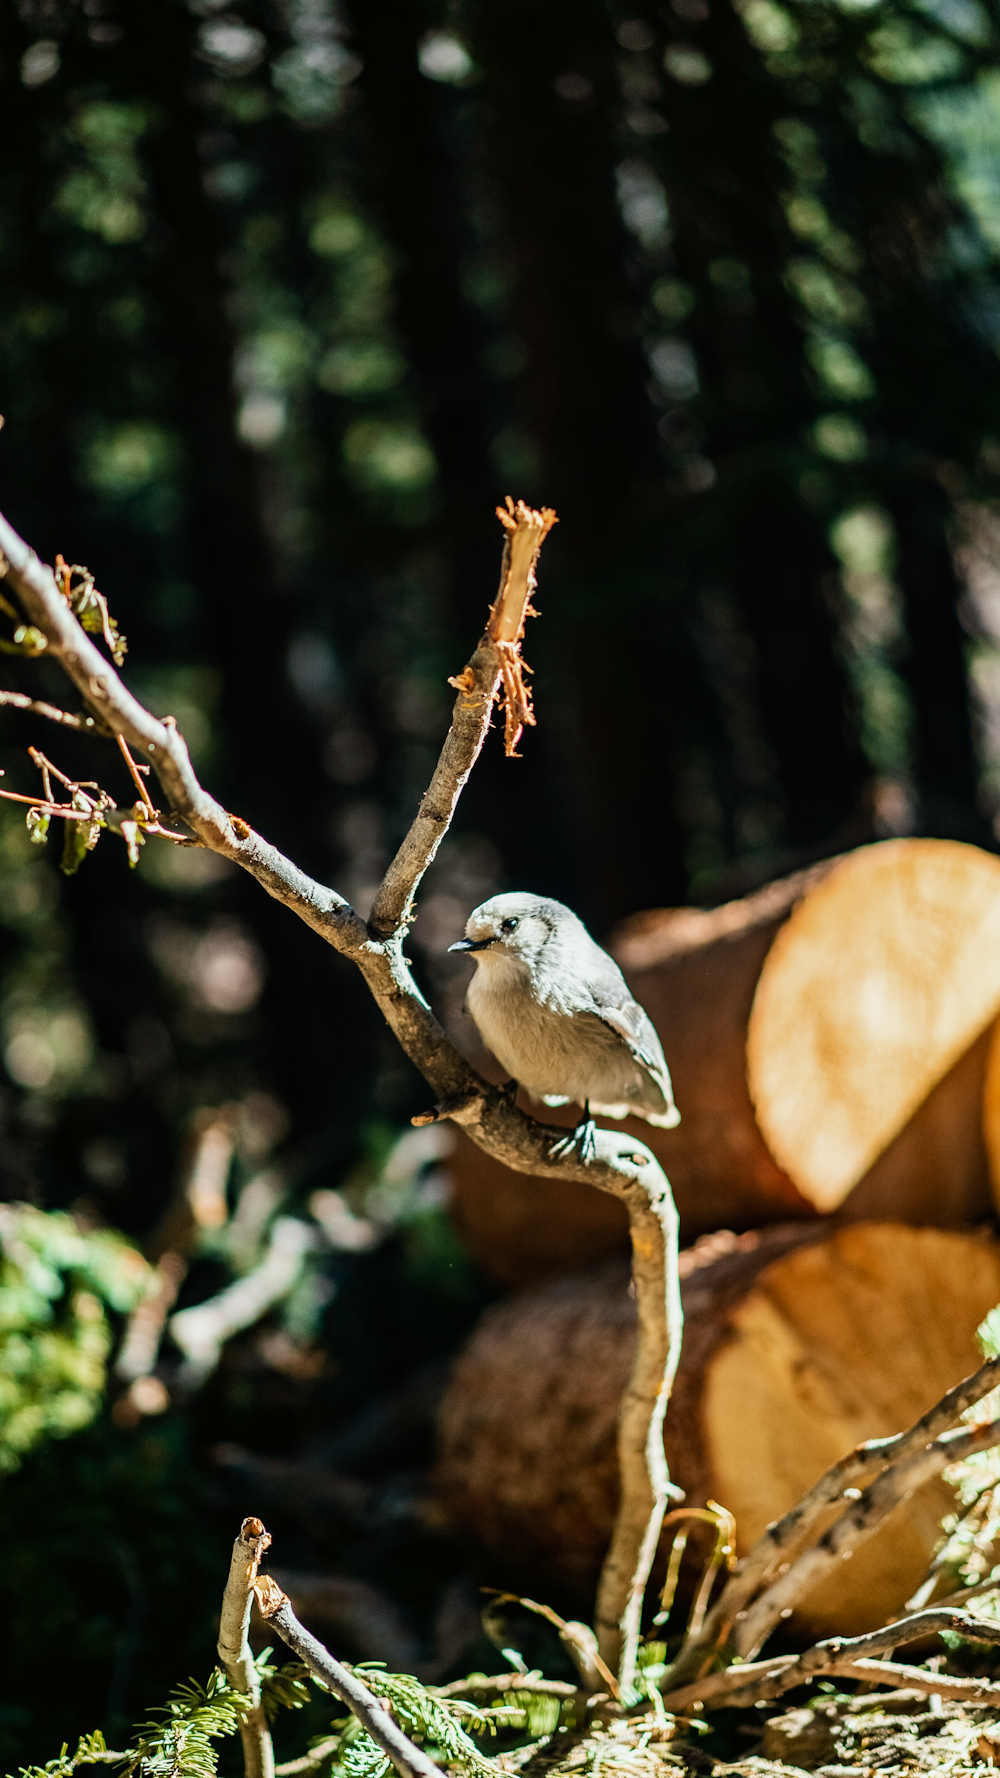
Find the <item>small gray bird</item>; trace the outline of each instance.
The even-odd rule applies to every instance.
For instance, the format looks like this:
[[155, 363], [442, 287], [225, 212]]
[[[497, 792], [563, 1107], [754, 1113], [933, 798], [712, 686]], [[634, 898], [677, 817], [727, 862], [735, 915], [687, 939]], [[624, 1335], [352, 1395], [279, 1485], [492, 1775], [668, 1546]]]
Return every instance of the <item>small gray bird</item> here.
[[573, 1101], [583, 1106], [588, 1124], [591, 1111], [615, 1119], [635, 1113], [657, 1127], [672, 1129], [680, 1120], [661, 1043], [648, 1015], [631, 994], [616, 963], [593, 939], [574, 913], [558, 901], [526, 893], [497, 894], [472, 912], [463, 938], [449, 950], [470, 953], [478, 967], [468, 990], [467, 1005], [483, 1040], [504, 1068], [534, 1097], [553, 1107]]

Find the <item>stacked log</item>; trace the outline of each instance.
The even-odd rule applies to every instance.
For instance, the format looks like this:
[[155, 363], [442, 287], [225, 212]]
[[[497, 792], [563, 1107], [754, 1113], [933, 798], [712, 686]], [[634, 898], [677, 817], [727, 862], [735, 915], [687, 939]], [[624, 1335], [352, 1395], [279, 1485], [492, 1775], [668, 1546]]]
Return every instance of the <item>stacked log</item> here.
[[[978, 1363], [974, 1329], [1000, 1298], [1000, 1243], [988, 1236], [887, 1223], [814, 1221], [748, 1233], [711, 1235], [683, 1257], [686, 1341], [665, 1435], [671, 1471], [693, 1505], [714, 1498], [736, 1514], [738, 1550], [744, 1550], [834, 1461], [861, 1440], [901, 1431]], [[613, 1262], [588, 1274], [558, 1280], [511, 1298], [488, 1312], [456, 1366], [441, 1411], [437, 1491], [448, 1520], [491, 1552], [494, 1585], [559, 1588], [562, 1597], [588, 1602], [611, 1530], [617, 1497], [616, 1415], [634, 1350], [635, 1320], [625, 1264]], [[951, 1497], [946, 1484], [936, 1481], [896, 1508], [887, 1531], [859, 1548], [850, 1564], [800, 1605], [794, 1625], [815, 1636], [872, 1629], [898, 1610], [923, 1578]]]

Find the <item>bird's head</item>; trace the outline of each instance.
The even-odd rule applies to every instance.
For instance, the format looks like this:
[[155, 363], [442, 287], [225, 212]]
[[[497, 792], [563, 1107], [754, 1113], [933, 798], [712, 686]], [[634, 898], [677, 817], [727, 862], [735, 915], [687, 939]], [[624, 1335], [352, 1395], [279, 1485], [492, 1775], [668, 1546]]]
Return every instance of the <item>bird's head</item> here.
[[522, 892], [512, 892], [495, 896], [474, 910], [467, 921], [465, 938], [449, 946], [450, 951], [470, 953], [474, 962], [495, 962], [520, 963], [531, 971], [555, 932], [559, 914], [572, 915], [559, 904], [545, 898]]

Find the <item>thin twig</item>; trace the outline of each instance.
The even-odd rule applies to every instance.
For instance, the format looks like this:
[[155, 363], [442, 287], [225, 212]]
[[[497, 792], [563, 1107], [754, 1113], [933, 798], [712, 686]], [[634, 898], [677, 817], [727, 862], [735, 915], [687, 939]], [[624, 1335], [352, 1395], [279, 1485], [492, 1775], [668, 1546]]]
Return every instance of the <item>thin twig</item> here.
[[985, 1596], [1000, 1589], [1000, 1580], [994, 1576], [965, 1587], [946, 1595], [935, 1603], [941, 1606], [955, 1606], [965, 1603], [974, 1598]]
[[704, 1620], [716, 1576], [724, 1560], [730, 1567], [734, 1566], [735, 1520], [730, 1511], [710, 1500], [706, 1503], [714, 1517], [716, 1535], [713, 1549], [705, 1566], [691, 1610], [688, 1627], [688, 1634], [696, 1635], [700, 1629]]
[[[831, 1466], [786, 1514], [772, 1524], [739, 1563], [716, 1604], [709, 1612], [699, 1634], [686, 1642], [668, 1675], [672, 1686], [699, 1676], [736, 1625], [769, 1574], [780, 1562], [784, 1552], [800, 1542], [829, 1508], [844, 1498], [845, 1490], [866, 1484], [890, 1463], [919, 1450], [960, 1421], [963, 1413], [1000, 1383], [1000, 1359], [994, 1359], [950, 1390], [907, 1430], [891, 1437], [864, 1442]], [[736, 1652], [747, 1654], [749, 1643], [739, 1644]]]
[[[683, 1556], [688, 1540], [688, 1532], [682, 1529], [675, 1536], [672, 1544], [665, 1578], [660, 1600], [660, 1608], [653, 1620], [654, 1625], [658, 1626], [668, 1622], [676, 1592]], [[672, 1513], [667, 1519], [676, 1517]], [[694, 1509], [693, 1516], [699, 1509]]]
[[[133, 758], [124, 737], [120, 733], [116, 739], [134, 783], [151, 818], [155, 820], [160, 812], [155, 809], [149, 794], [148, 789]], [[150, 767], [144, 766], [141, 770], [148, 773]]]
[[505, 672], [504, 648], [517, 652], [535, 584], [535, 570], [541, 545], [556, 517], [548, 508], [536, 513], [521, 502], [509, 512], [497, 509], [507, 529], [500, 586], [487, 623], [487, 631], [463, 672], [450, 681], [458, 691], [452, 722], [431, 781], [409, 831], [387, 871], [372, 907], [368, 926], [377, 936], [393, 934], [412, 917], [413, 897], [449, 826], [458, 800], [485, 740], [499, 683]]
[[591, 1691], [605, 1685], [614, 1699], [619, 1700], [621, 1696], [620, 1685], [600, 1654], [594, 1632], [586, 1625], [576, 1621], [567, 1621], [551, 1607], [520, 1595], [484, 1588], [483, 1592], [492, 1593], [498, 1602], [516, 1602], [528, 1611], [544, 1618], [556, 1627], [562, 1641], [579, 1672], [584, 1685]]
[[240, 1731], [243, 1745], [245, 1778], [274, 1778], [273, 1746], [260, 1698], [260, 1680], [249, 1645], [248, 1634], [254, 1584], [260, 1560], [272, 1540], [259, 1519], [250, 1517], [244, 1520], [233, 1546], [230, 1569], [223, 1599], [218, 1641], [219, 1659], [233, 1687], [251, 1699], [252, 1708], [242, 1722]]
[[96, 733], [103, 732], [93, 717], [77, 715], [63, 711], [45, 702], [32, 699], [24, 694], [9, 690], [0, 689], [0, 706], [8, 706], [33, 713], [72, 729], [83, 732]]
[[491, 1695], [500, 1694], [511, 1690], [533, 1694], [553, 1696], [566, 1699], [579, 1696], [581, 1688], [571, 1683], [544, 1679], [535, 1675], [521, 1675], [514, 1671], [494, 1676], [475, 1675], [453, 1681], [441, 1686], [430, 1688], [433, 1696], [449, 1698], [484, 1693]]
[[317, 1743], [308, 1753], [296, 1759], [284, 1762], [275, 1766], [275, 1778], [297, 1778], [297, 1774], [305, 1774], [317, 1770], [340, 1747], [340, 1736], [333, 1736]]
[[373, 1695], [356, 1675], [338, 1661], [298, 1620], [287, 1597], [269, 1576], [255, 1581], [255, 1590], [261, 1614], [300, 1658], [314, 1677], [348, 1705], [372, 1739], [383, 1749], [402, 1778], [440, 1778], [440, 1768], [409, 1739], [395, 1721], [385, 1703]]

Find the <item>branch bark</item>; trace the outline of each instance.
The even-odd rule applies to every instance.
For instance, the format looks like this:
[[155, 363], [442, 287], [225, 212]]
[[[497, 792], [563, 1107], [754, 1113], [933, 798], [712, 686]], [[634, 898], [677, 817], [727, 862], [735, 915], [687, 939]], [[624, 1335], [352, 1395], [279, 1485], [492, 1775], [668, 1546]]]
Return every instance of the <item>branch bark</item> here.
[[218, 1643], [219, 1659], [233, 1687], [251, 1699], [252, 1707], [240, 1730], [243, 1745], [245, 1778], [274, 1778], [273, 1746], [260, 1699], [260, 1681], [249, 1645], [248, 1634], [254, 1584], [260, 1559], [272, 1540], [259, 1519], [250, 1517], [244, 1520], [233, 1546], [230, 1571], [223, 1598]]
[[905, 1432], [883, 1439], [868, 1441], [832, 1465], [784, 1517], [774, 1522], [739, 1563], [698, 1634], [687, 1640], [668, 1675], [667, 1685], [677, 1686], [700, 1675], [737, 1625], [736, 1652], [745, 1656], [752, 1646], [750, 1633], [760, 1640], [756, 1625], [747, 1630], [750, 1602], [781, 1559], [783, 1552], [802, 1540], [830, 1506], [843, 1499], [846, 1489], [865, 1485], [888, 1465], [921, 1451], [944, 1432], [957, 1424], [966, 1410], [1000, 1384], [1000, 1359], [989, 1361], [947, 1393]]
[[371, 1737], [385, 1752], [402, 1778], [440, 1778], [440, 1768], [408, 1738], [395, 1721], [385, 1703], [374, 1696], [356, 1675], [340, 1663], [298, 1620], [287, 1597], [268, 1576], [257, 1582], [255, 1589], [261, 1614], [320, 1682], [348, 1705]]
[[[633, 1470], [638, 1474], [638, 1439], [643, 1438], [642, 1456], [652, 1501], [642, 1528], [637, 1521], [643, 1502], [637, 1488], [620, 1509], [599, 1585], [595, 1622], [599, 1646], [614, 1648], [614, 1613], [620, 1612], [622, 1647], [618, 1679], [621, 1692], [626, 1698], [634, 1680], [645, 1591], [659, 1543], [668, 1497], [684, 1498], [682, 1491], [671, 1485], [663, 1441], [665, 1414], [680, 1358], [683, 1334], [683, 1316], [679, 1270], [679, 1218], [669, 1189], [650, 1207], [658, 1225], [659, 1242], [653, 1241], [653, 1254], [659, 1249], [663, 1257], [663, 1301], [658, 1304], [649, 1291], [637, 1304], [639, 1319], [636, 1359], [620, 1411], [618, 1433], [619, 1470], [622, 1476]], [[640, 1242], [648, 1249], [648, 1236], [635, 1218], [630, 1216], [634, 1271], [640, 1259]], [[619, 1601], [629, 1562], [632, 1566], [623, 1612]], [[650, 1407], [648, 1391], [655, 1380], [657, 1393]], [[652, 1256], [645, 1250], [641, 1256], [646, 1261]]]
[[578, 1181], [611, 1193], [626, 1203], [632, 1234], [640, 1339], [620, 1421], [621, 1493], [619, 1513], [599, 1592], [597, 1624], [600, 1652], [609, 1665], [617, 1665], [624, 1615], [631, 1601], [628, 1632], [633, 1636], [652, 1553], [647, 1533], [666, 1487], [661, 1424], [680, 1343], [679, 1300], [675, 1295], [676, 1219], [668, 1182], [651, 1151], [623, 1132], [598, 1131], [592, 1159], [553, 1151], [566, 1132], [526, 1117], [503, 1092], [482, 1080], [446, 1036], [414, 982], [403, 950], [415, 890], [447, 831], [460, 794], [482, 747], [501, 680], [506, 696], [508, 752], [516, 743], [518, 724], [527, 719], [519, 649], [540, 547], [556, 516], [547, 509], [537, 513], [520, 503], [501, 514], [507, 532], [500, 586], [485, 632], [464, 670], [452, 680], [457, 692], [452, 724], [428, 792], [378, 894], [367, 925], [339, 893], [313, 880], [202, 789], [173, 718], [155, 719], [135, 698], [74, 616], [54, 577], [0, 514], [0, 577], [80, 693], [87, 710], [103, 732], [123, 737], [137, 757], [152, 764], [174, 819], [183, 820], [204, 846], [237, 863], [328, 943], [356, 964], [393, 1031], [436, 1095], [442, 1115], [462, 1123], [475, 1143], [515, 1171]]

